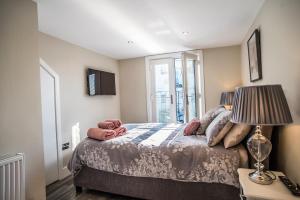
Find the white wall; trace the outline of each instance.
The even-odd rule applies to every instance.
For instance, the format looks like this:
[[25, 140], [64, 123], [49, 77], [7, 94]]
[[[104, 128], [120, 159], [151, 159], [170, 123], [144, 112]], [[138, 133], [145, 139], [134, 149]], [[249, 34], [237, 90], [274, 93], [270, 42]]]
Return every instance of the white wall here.
[[128, 123], [133, 122], [147, 122], [147, 108], [146, 91], [146, 87], [145, 60], [144, 56], [138, 58], [123, 60], [119, 60], [120, 70], [120, 82], [121, 114], [121, 118], [124, 122]]
[[[60, 81], [61, 110], [62, 126], [62, 136], [63, 142], [71, 142], [72, 133], [72, 129], [78, 122], [80, 130], [81, 139], [86, 137], [86, 133], [89, 127], [96, 127], [98, 121], [110, 118], [120, 118], [120, 100], [119, 96], [120, 92], [119, 85], [119, 75], [118, 62], [111, 58], [97, 54], [91, 51], [50, 36], [43, 33], [39, 33], [39, 49], [40, 57], [59, 75]], [[87, 96], [87, 86], [86, 69], [89, 67], [115, 73], [116, 77], [116, 89], [117, 95], [101, 96]], [[64, 152], [64, 162], [66, 163], [71, 153], [70, 150]]]
[[[291, 179], [300, 183], [300, 173], [299, 169], [300, 165], [300, 104], [299, 100], [300, 98], [300, 37], [300, 0], [267, 0], [261, 9], [254, 23], [247, 34], [242, 44], [242, 79], [244, 85], [278, 84], [282, 84], [294, 120], [294, 124], [287, 126], [280, 131], [279, 138], [279, 152], [278, 159], [280, 169], [284, 171]], [[249, 71], [247, 45], [247, 41], [255, 28], [259, 28], [261, 32], [262, 67], [263, 79], [254, 83], [250, 83], [249, 78]]]
[[45, 185], [42, 136], [41, 106], [39, 68], [38, 43], [38, 31], [37, 6], [32, 0], [2, 0], [0, 3], [0, 128], [0, 156], [4, 154], [14, 154], [20, 152], [25, 152], [26, 172], [26, 200], [40, 200], [45, 199]]
[[242, 82], [241, 79], [241, 61], [240, 46], [229, 46], [225, 47], [206, 49], [203, 50], [204, 64], [205, 93], [206, 111], [218, 105], [220, 101], [221, 93], [225, 91], [234, 91], [235, 87], [240, 86]]

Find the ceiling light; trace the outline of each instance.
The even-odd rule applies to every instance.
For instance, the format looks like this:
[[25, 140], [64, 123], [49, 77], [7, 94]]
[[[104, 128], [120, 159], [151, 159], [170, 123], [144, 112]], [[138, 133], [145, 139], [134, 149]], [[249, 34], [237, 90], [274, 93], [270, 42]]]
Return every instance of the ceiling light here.
[[190, 33], [185, 31], [181, 33], [184, 35], [188, 35]]

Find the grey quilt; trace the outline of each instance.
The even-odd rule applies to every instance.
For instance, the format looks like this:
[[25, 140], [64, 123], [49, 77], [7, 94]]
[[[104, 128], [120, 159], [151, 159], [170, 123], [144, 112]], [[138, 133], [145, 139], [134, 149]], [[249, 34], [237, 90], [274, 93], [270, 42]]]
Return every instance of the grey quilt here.
[[99, 141], [88, 138], [84, 139], [76, 148], [68, 165], [69, 169], [75, 176], [83, 166], [87, 166], [96, 169], [120, 174], [129, 176], [148, 177], [168, 179], [191, 182], [222, 183], [239, 187], [237, 170], [240, 162], [240, 158], [238, 148], [225, 149], [222, 144], [212, 147], [207, 147], [206, 137], [203, 135], [183, 136], [183, 124], [168, 124], [149, 123], [145, 124], [129, 124], [125, 125], [129, 130], [126, 135], [105, 141]]

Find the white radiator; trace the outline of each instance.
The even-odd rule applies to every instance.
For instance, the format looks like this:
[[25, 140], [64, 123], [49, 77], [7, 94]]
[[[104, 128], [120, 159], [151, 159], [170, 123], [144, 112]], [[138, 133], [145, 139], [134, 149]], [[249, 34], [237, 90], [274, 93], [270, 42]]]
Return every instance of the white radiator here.
[[25, 200], [25, 163], [24, 154], [19, 153], [13, 156], [6, 156], [0, 157], [0, 200]]

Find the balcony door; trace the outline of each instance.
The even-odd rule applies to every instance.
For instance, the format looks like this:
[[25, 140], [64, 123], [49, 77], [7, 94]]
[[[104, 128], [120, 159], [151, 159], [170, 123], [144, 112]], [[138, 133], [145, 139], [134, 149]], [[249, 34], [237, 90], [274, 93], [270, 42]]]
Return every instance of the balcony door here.
[[183, 77], [184, 81], [184, 91], [185, 96], [184, 101], [185, 107], [185, 121], [187, 122], [194, 118], [198, 117], [198, 110], [199, 100], [197, 92], [197, 83], [196, 85], [198, 78], [197, 73], [198, 71], [196, 67], [197, 63], [197, 56], [192, 54], [184, 53], [182, 55], [182, 68], [184, 73]]
[[152, 114], [153, 113], [152, 117], [152, 121], [157, 122], [163, 123], [167, 123], [176, 122], [175, 93], [175, 87], [174, 82], [175, 84], [174, 73], [174, 60], [170, 58], [166, 58], [164, 59], [159, 59], [151, 60], [150, 64], [152, 93], [151, 91]]
[[201, 113], [200, 104], [201, 100], [199, 68], [198, 56], [193, 54], [185, 53], [181, 53], [168, 57], [149, 59], [149, 72], [150, 76], [148, 76], [148, 92], [150, 89], [150, 94], [147, 95], [150, 100], [150, 107], [148, 103], [148, 112], [150, 109], [150, 122], [169, 123], [182, 123], [187, 122], [196, 117], [200, 117]]

